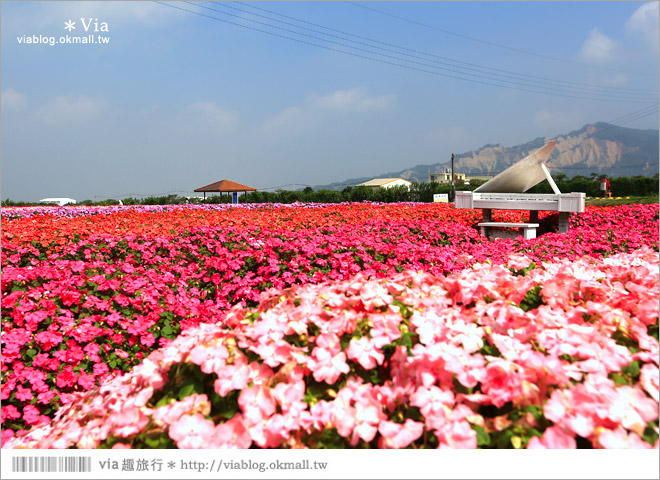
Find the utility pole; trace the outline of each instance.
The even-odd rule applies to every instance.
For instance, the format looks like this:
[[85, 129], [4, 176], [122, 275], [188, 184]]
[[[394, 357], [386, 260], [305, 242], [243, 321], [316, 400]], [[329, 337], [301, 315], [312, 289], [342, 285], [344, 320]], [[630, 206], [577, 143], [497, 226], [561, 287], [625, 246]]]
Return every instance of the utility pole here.
[[456, 154], [452, 153], [451, 158], [451, 189], [449, 201], [452, 202], [455, 200], [455, 182], [454, 167], [455, 155]]

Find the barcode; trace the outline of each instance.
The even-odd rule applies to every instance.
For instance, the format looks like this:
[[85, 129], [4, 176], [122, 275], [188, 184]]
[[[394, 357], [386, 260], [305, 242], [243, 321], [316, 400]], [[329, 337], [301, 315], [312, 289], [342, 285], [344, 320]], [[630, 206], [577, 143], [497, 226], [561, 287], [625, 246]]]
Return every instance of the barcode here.
[[12, 472], [91, 472], [91, 457], [77, 456], [79, 457], [57, 457], [35, 456], [12, 457]]

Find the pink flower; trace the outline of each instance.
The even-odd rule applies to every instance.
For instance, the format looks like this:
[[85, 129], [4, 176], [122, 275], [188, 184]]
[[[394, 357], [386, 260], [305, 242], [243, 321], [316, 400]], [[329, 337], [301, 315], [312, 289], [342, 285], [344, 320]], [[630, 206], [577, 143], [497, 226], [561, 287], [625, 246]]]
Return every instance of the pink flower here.
[[229, 353], [224, 345], [219, 345], [214, 347], [210, 347], [205, 345], [199, 345], [190, 351], [190, 361], [200, 366], [202, 371], [206, 373], [218, 372], [225, 366], [226, 360], [229, 356]]
[[427, 388], [420, 386], [410, 398], [410, 405], [418, 407], [423, 415], [426, 416], [432, 415], [439, 412], [444, 412], [452, 409], [454, 404], [454, 393], [448, 390], [443, 390], [434, 385]]
[[40, 414], [40, 412], [38, 408], [32, 405], [26, 405], [23, 409], [23, 418], [28, 425], [35, 426], [44, 425], [50, 423], [50, 419], [46, 416]]
[[241, 357], [234, 365], [227, 365], [218, 372], [217, 371], [218, 378], [214, 383], [214, 389], [219, 395], [225, 397], [231, 390], [240, 390], [248, 385], [250, 378], [249, 379], [250, 370], [249, 366], [245, 363], [245, 359]]
[[636, 449], [649, 449], [653, 448], [650, 444], [640, 439], [638, 435], [634, 433], [630, 433], [621, 428], [617, 428], [616, 430], [604, 430], [598, 436], [598, 442], [603, 448], [612, 449], [627, 449], [631, 448]]
[[109, 368], [107, 364], [103, 363], [95, 363], [93, 367], [93, 372], [95, 376], [98, 376], [103, 374], [109, 371]]
[[366, 309], [369, 310], [378, 307], [382, 307], [388, 305], [392, 302], [393, 298], [384, 287], [375, 282], [368, 282], [360, 289], [360, 298]]
[[198, 449], [207, 447], [215, 432], [215, 424], [198, 413], [193, 415], [183, 415], [174, 423], [169, 428], [169, 436], [177, 443], [177, 447], [183, 449]]
[[60, 361], [54, 358], [50, 358], [50, 355], [47, 353], [41, 353], [36, 355], [32, 363], [32, 367], [42, 367], [48, 370], [57, 370], [60, 363]]
[[216, 426], [208, 447], [213, 448], [231, 448], [246, 449], [250, 447], [252, 443], [252, 439], [246, 427], [240, 414], [236, 414], [230, 420]]
[[264, 385], [257, 385], [244, 389], [239, 396], [238, 402], [244, 414], [244, 418], [251, 424], [256, 424], [267, 418], [275, 412], [276, 408], [276, 404], [271, 394], [270, 389]]
[[287, 412], [294, 408], [304, 406], [303, 400], [305, 391], [305, 382], [301, 379], [292, 383], [279, 383], [271, 389], [271, 393], [274, 399], [276, 399], [283, 412]]
[[424, 425], [407, 418], [405, 424], [400, 424], [389, 421], [381, 421], [379, 425], [378, 430], [381, 435], [379, 443], [379, 448], [405, 448], [420, 437], [424, 430]]
[[590, 396], [581, 385], [572, 390], [555, 390], [544, 406], [544, 413], [545, 417], [557, 424], [564, 425], [573, 433], [587, 438], [591, 435], [596, 426], [596, 420], [594, 416], [597, 412], [602, 410], [599, 404], [600, 399]]
[[477, 440], [476, 433], [467, 421], [459, 421], [457, 422], [450, 422], [445, 424], [435, 431], [437, 437], [440, 443], [439, 448], [458, 448], [473, 449], [477, 448]]
[[1, 407], [1, 420], [3, 424], [6, 419], [14, 420], [20, 418], [22, 414], [18, 410], [14, 405], [6, 405]]
[[[155, 338], [152, 332], [144, 332], [140, 337], [140, 344], [146, 347], [151, 347], [155, 342]], [[142, 352], [137, 352], [140, 353]]]
[[564, 429], [556, 426], [552, 426], [545, 430], [541, 438], [536, 437], [532, 437], [528, 444], [528, 449], [575, 449], [577, 445], [575, 438]]
[[308, 367], [312, 370], [314, 379], [318, 382], [324, 381], [330, 384], [334, 384], [342, 373], [347, 374], [350, 370], [346, 362], [346, 355], [341, 349], [339, 339], [336, 334], [320, 334], [316, 342], [317, 346], [312, 350], [312, 356], [308, 361]]
[[59, 350], [52, 355], [63, 362], [77, 364], [84, 358], [84, 353], [82, 348], [73, 340], [68, 340], [66, 343], [66, 348], [62, 350]]
[[524, 269], [530, 266], [531, 260], [527, 256], [523, 255], [513, 255], [509, 257], [509, 258], [507, 263], [509, 267], [517, 271], [518, 270]]
[[47, 391], [39, 393], [37, 396], [37, 403], [45, 404], [49, 404], [53, 399], [56, 395], [52, 390], [47, 390]]
[[378, 349], [374, 345], [370, 338], [362, 337], [358, 339], [351, 339], [348, 347], [346, 351], [346, 355], [349, 359], [356, 360], [364, 369], [373, 369], [377, 364], [382, 365], [384, 358], [384, 354]]
[[71, 365], [67, 365], [62, 372], [59, 373], [56, 378], [56, 383], [57, 387], [61, 389], [75, 385], [77, 378], [76, 374], [73, 372], [73, 368]]
[[651, 396], [656, 403], [660, 401], [659, 387], [660, 377], [660, 371], [657, 366], [650, 364], [645, 364], [641, 369], [640, 378], [640, 382], [645, 391]]
[[7, 443], [15, 437], [15, 433], [13, 430], [9, 429], [3, 429], [1, 433], [1, 442], [0, 446], [4, 448], [6, 443]]
[[15, 394], [17, 399], [23, 401], [28, 401], [32, 399], [33, 395], [32, 391], [21, 386], [17, 386], [16, 392]]
[[199, 413], [203, 415], [209, 415], [211, 407], [208, 398], [205, 394], [192, 394], [187, 396], [182, 401], [173, 401], [170, 403], [159, 407], [154, 410], [152, 414], [152, 419], [159, 423], [168, 424], [172, 424], [179, 420], [182, 415]]
[[508, 402], [517, 400], [522, 397], [522, 377], [518, 372], [518, 368], [516, 364], [498, 359], [494, 359], [486, 368], [486, 377], [483, 381], [482, 389], [485, 394], [488, 395], [494, 405], [499, 408]]
[[129, 354], [125, 351], [121, 349], [117, 348], [114, 351], [115, 354], [120, 358], [125, 359], [129, 357]]
[[641, 436], [645, 430], [647, 422], [651, 422], [658, 419], [658, 403], [650, 398], [640, 389], [627, 386], [621, 386], [616, 391], [617, 395], [612, 400], [609, 406], [609, 411], [608, 418], [620, 424], [627, 429], [633, 431]]
[[[355, 413], [355, 409], [344, 402], [339, 402], [335, 401], [330, 404], [324, 409], [319, 412], [318, 409], [313, 409], [313, 412], [317, 418], [321, 419], [323, 427], [328, 423], [332, 422], [341, 436], [346, 437], [350, 436], [356, 424]], [[331, 416], [327, 414], [331, 412]]]
[[111, 422], [113, 429], [113, 434], [122, 437], [128, 437], [135, 434], [145, 427], [149, 423], [149, 419], [143, 410], [135, 406], [125, 405], [120, 411], [111, 413], [109, 417], [109, 422]]
[[88, 389], [96, 385], [96, 381], [94, 375], [83, 373], [85, 372], [80, 372], [79, 375], [78, 380], [78, 384], [85, 389]]

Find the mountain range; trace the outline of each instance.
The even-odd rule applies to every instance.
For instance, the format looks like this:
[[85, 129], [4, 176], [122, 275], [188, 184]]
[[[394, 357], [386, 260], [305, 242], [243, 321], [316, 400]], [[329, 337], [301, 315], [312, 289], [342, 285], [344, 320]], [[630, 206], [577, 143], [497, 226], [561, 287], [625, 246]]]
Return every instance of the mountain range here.
[[[557, 145], [549, 157], [547, 164], [552, 174], [565, 173], [569, 178], [578, 175], [590, 176], [594, 173], [616, 177], [621, 176], [652, 176], [659, 172], [659, 131], [634, 129], [600, 122], [586, 125], [580, 129], [555, 137]], [[521, 145], [506, 148], [501, 144], [491, 144], [455, 156], [455, 172], [470, 175], [495, 175], [520, 160], [552, 139], [540, 137]], [[428, 182], [429, 173], [441, 172], [451, 167], [451, 161], [447, 162], [415, 166], [401, 171], [381, 173], [374, 172], [374, 176], [347, 179], [343, 182], [337, 182], [327, 185], [318, 185], [313, 188], [340, 190], [349, 185], [355, 185], [376, 178], [402, 178], [414, 182]]]

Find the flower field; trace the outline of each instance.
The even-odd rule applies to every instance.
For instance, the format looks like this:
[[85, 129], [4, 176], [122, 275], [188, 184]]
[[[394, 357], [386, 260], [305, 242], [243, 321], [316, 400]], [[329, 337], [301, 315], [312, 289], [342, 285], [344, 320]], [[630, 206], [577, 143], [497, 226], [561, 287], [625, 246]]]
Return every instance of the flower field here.
[[[251, 447], [332, 448], [658, 448], [658, 204], [594, 208], [572, 218], [568, 234], [556, 234], [557, 215], [542, 215], [539, 238], [487, 241], [477, 232], [481, 211], [456, 210], [448, 204], [362, 204], [328, 205], [5, 208], [2, 213], [2, 448], [246, 448]], [[498, 212], [500, 219], [521, 220], [523, 212]]]

